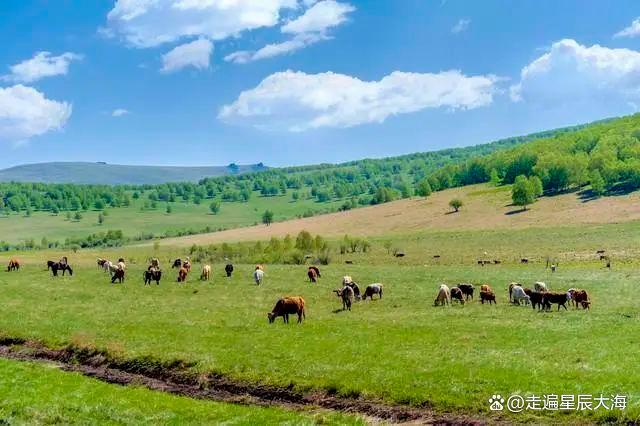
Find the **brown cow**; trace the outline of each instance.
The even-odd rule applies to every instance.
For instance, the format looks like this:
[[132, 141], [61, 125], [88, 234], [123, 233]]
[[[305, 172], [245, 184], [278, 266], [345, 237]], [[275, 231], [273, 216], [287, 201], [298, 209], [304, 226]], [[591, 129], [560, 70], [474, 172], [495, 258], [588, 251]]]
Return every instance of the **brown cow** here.
[[484, 284], [480, 286], [480, 291], [489, 292], [487, 293], [492, 293], [493, 291], [489, 284]]
[[201, 277], [200, 275], [200, 280], [204, 281], [208, 281], [210, 280], [211, 270], [211, 266], [209, 265], [204, 265], [202, 268]]
[[589, 300], [589, 296], [586, 290], [578, 289], [571, 289], [567, 292], [570, 295], [572, 303], [575, 305], [576, 309], [581, 305], [584, 309], [588, 309], [591, 303]]
[[302, 297], [296, 296], [288, 296], [278, 300], [271, 312], [267, 313], [269, 323], [273, 323], [278, 316], [282, 316], [285, 324], [289, 323], [289, 314], [298, 314], [298, 323], [302, 322], [304, 317], [306, 320], [305, 309], [305, 301]]
[[181, 267], [178, 273], [178, 276], [177, 281], [180, 282], [185, 282], [188, 275], [189, 271], [187, 268], [183, 267]]
[[482, 305], [486, 301], [490, 304], [492, 303], [497, 304], [495, 294], [493, 291], [485, 291], [481, 290], [480, 293], [480, 297]]
[[568, 294], [563, 292], [545, 292], [542, 297], [542, 301], [543, 309], [547, 310], [551, 310], [551, 304], [556, 303], [558, 306], [558, 312], [561, 306], [567, 310], [566, 303], [568, 300]]
[[8, 272], [14, 271], [18, 271], [20, 268], [20, 263], [19, 259], [15, 258], [11, 258], [8, 264], [7, 271]]
[[125, 277], [125, 269], [121, 268], [119, 268], [115, 270], [111, 279], [111, 283], [113, 284], [117, 280], [121, 283], [124, 281]]
[[315, 268], [309, 267], [308, 270], [307, 274], [310, 281], [311, 282], [316, 283], [318, 279], [318, 275]]
[[341, 289], [334, 290], [334, 291], [338, 297], [341, 297], [343, 304], [343, 310], [347, 310], [351, 311], [351, 308], [354, 296], [354, 291], [352, 287], [348, 284]]

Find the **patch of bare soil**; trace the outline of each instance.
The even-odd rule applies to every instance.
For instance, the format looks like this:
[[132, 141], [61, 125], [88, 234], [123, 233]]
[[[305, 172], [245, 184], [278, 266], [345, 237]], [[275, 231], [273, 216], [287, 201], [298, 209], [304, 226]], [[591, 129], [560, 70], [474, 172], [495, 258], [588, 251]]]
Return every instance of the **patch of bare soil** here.
[[426, 407], [414, 407], [403, 405], [392, 405], [359, 398], [344, 398], [321, 391], [301, 393], [289, 388], [235, 381], [223, 375], [210, 374], [205, 376], [198, 376], [189, 369], [194, 366], [179, 361], [166, 363], [149, 359], [123, 360], [116, 359], [103, 351], [70, 346], [60, 349], [49, 348], [38, 342], [14, 338], [1, 338], [0, 343], [0, 357], [13, 360], [47, 362], [53, 363], [63, 370], [76, 372], [106, 382], [125, 386], [130, 385], [144, 386], [149, 389], [194, 398], [249, 405], [268, 406], [277, 406], [288, 409], [298, 410], [329, 409], [362, 416], [371, 423], [399, 423], [453, 425], [476, 425], [502, 423], [498, 418], [487, 419], [450, 413], [437, 413]]

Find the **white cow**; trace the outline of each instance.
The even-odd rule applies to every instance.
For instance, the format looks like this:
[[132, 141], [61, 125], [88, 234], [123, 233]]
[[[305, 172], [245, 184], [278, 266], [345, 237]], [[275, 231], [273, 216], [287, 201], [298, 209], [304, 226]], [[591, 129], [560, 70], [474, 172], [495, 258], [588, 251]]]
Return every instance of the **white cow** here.
[[259, 285], [262, 283], [264, 275], [264, 271], [261, 269], [256, 269], [253, 274], [253, 277], [257, 285]]
[[525, 293], [523, 288], [520, 286], [514, 286], [512, 290], [512, 294], [513, 300], [514, 303], [519, 305], [521, 300], [525, 300], [525, 305], [529, 305], [530, 301], [530, 297]]
[[450, 290], [448, 286], [444, 284], [442, 284], [439, 288], [437, 295], [434, 301], [434, 306], [438, 306], [439, 305], [444, 306], [445, 304], [449, 305], [451, 302], [451, 297]]
[[548, 290], [547, 285], [543, 282], [536, 282], [535, 281], [534, 286], [535, 291], [540, 292], [547, 292]]

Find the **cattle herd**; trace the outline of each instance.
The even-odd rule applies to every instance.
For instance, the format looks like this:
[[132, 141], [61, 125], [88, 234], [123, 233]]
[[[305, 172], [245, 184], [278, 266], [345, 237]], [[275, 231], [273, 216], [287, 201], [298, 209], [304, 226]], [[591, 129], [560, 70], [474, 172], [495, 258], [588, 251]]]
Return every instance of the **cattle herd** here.
[[[513, 282], [508, 285], [509, 303], [515, 305], [531, 305], [534, 310], [549, 311], [554, 303], [558, 311], [563, 307], [567, 311], [567, 304], [573, 304], [577, 308], [590, 309], [591, 303], [587, 290], [572, 288], [565, 291], [551, 291], [544, 282], [535, 282], [532, 290], [519, 283]], [[351, 311], [354, 302], [368, 299], [382, 299], [384, 286], [380, 283], [369, 284], [361, 293], [360, 286], [349, 276], [344, 276], [340, 288], [333, 290], [342, 303], [342, 311]], [[450, 288], [445, 283], [439, 286], [433, 306], [451, 306], [454, 301], [462, 305], [474, 300], [475, 286], [470, 283], [462, 283]], [[285, 323], [289, 323], [289, 315], [297, 315], [299, 324], [305, 317], [305, 299], [300, 296], [288, 296], [278, 299], [272, 311], [267, 314], [269, 323], [273, 323], [277, 317], [282, 317]], [[121, 258], [115, 264], [107, 259], [97, 258], [97, 266], [110, 276], [112, 284], [124, 282], [126, 271], [125, 259]], [[158, 286], [163, 276], [158, 258], [152, 258], [143, 274], [144, 285], [150, 285], [153, 280]], [[173, 269], [177, 269], [177, 283], [185, 283], [192, 268], [190, 258], [176, 259], [171, 263]], [[66, 272], [73, 276], [73, 271], [66, 256], [57, 261], [48, 260], [46, 269], [51, 271], [56, 277], [60, 271], [64, 277]], [[480, 304], [496, 304], [496, 295], [490, 285], [482, 284], [479, 288]], [[262, 285], [265, 274], [263, 265], [256, 265], [252, 275], [255, 285]], [[317, 283], [321, 276], [319, 268], [311, 265], [307, 270], [307, 277], [311, 283]], [[200, 276], [200, 281], [210, 281], [212, 272], [211, 266], [204, 264]], [[19, 271], [21, 264], [20, 259], [12, 258], [8, 263], [7, 272]], [[231, 277], [235, 267], [229, 263], [224, 268], [227, 277]]]

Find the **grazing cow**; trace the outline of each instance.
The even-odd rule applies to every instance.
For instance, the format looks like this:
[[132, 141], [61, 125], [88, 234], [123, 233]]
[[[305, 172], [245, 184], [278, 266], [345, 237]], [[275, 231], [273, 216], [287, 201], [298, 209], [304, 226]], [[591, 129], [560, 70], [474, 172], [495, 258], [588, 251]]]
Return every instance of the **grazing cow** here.
[[225, 267], [225, 272], [227, 277], [231, 277], [234, 270], [234, 266], [231, 264], [227, 264]]
[[310, 266], [309, 269], [313, 269], [315, 271], [318, 278], [321, 278], [321, 274], [319, 268], [315, 266]]
[[124, 258], [119, 258], [118, 261], [117, 265], [120, 269], [125, 270], [126, 270], [126, 266]]
[[204, 265], [202, 268], [200, 279], [201, 280], [206, 281], [204, 280], [209, 281], [211, 273], [211, 266], [209, 265]]
[[533, 291], [529, 293], [528, 294], [532, 307], [535, 311], [537, 305], [539, 311], [543, 308], [543, 298], [544, 292], [537, 291]]
[[182, 260], [179, 258], [178, 258], [174, 260], [172, 264], [172, 269], [175, 268], [181, 268], [182, 266]]
[[527, 264], [529, 263], [529, 259], [527, 258], [521, 258], [521, 264]]
[[316, 283], [318, 279], [318, 275], [317, 274], [316, 269], [309, 267], [311, 268], [308, 268], [307, 274], [310, 281], [311, 282]]
[[264, 276], [264, 271], [261, 269], [256, 268], [253, 274], [254, 282], [255, 280], [256, 285], [260, 285], [262, 283]]
[[177, 281], [180, 282], [185, 282], [187, 278], [189, 271], [188, 269], [183, 266], [183, 267], [180, 268], [178, 272], [178, 276]]
[[460, 304], [464, 305], [465, 301], [464, 300], [464, 295], [461, 289], [457, 287], [452, 287], [450, 290], [451, 300], [453, 301], [454, 299], [458, 301]]
[[550, 268], [551, 268], [551, 272], [554, 273], [555, 273], [557, 269], [557, 265], [556, 264], [552, 264]]
[[107, 259], [99, 258], [97, 258], [97, 265], [98, 269], [104, 269], [104, 265], [107, 261]]
[[125, 269], [121, 268], [117, 268], [113, 275], [111, 279], [111, 283], [114, 284], [117, 279], [121, 284], [124, 281], [125, 277]]
[[[570, 289], [567, 293], [568, 296], [577, 309], [580, 305], [587, 310], [590, 305], [589, 296], [586, 290], [578, 289]], [[585, 302], [587, 302], [585, 306]]]
[[457, 286], [462, 292], [465, 296], [465, 300], [469, 300], [470, 297], [473, 301], [474, 295], [474, 286], [471, 284], [466, 283], [462, 283]]
[[186, 269], [188, 273], [191, 269], [191, 264], [190, 259], [188, 256], [183, 262], [182, 264], [182, 268]]
[[354, 290], [350, 285], [346, 285], [341, 289], [334, 290], [334, 291], [338, 297], [341, 297], [343, 304], [343, 310], [347, 310], [351, 311], [351, 308], [354, 297]]
[[58, 276], [58, 272], [62, 270], [62, 274], [64, 277], [65, 272], [68, 271], [71, 277], [73, 275], [73, 271], [66, 261], [64, 262], [61, 261], [57, 262], [52, 261], [48, 261], [47, 264], [47, 269], [51, 269], [53, 276]]
[[493, 260], [493, 264], [494, 264], [498, 265], [496, 264], [501, 264], [501, 261], [499, 260]]
[[305, 301], [302, 297], [294, 296], [289, 296], [279, 299], [276, 303], [272, 311], [267, 314], [269, 323], [273, 323], [277, 317], [282, 316], [285, 324], [289, 323], [289, 315], [298, 314], [298, 323], [302, 322], [304, 317], [306, 320], [305, 309]]
[[15, 258], [11, 258], [9, 261], [7, 268], [7, 272], [15, 271], [19, 271], [20, 267], [20, 263], [19, 259]]
[[480, 293], [480, 299], [482, 304], [486, 303], [484, 302], [486, 301], [490, 304], [495, 303], [493, 304], [497, 304], [496, 301], [496, 297], [494, 292], [492, 291], [487, 291], [481, 290]]
[[511, 290], [511, 295], [513, 299], [513, 303], [520, 305], [520, 301], [524, 300], [526, 306], [527, 305], [528, 305], [530, 301], [530, 296], [526, 294], [526, 293], [522, 287], [518, 285], [514, 285]]
[[359, 286], [354, 282], [353, 281], [347, 285], [352, 288], [356, 300], [361, 300], [361, 294]]
[[547, 292], [543, 294], [542, 302], [544, 310], [551, 310], [551, 304], [557, 304], [559, 310], [562, 305], [567, 311], [566, 303], [569, 299], [568, 293], [558, 292]]
[[148, 270], [154, 269], [156, 270], [160, 270], [160, 263], [158, 258], [151, 258], [149, 262]]
[[480, 286], [480, 291], [489, 292], [493, 292], [492, 288], [488, 284], [484, 284]]
[[519, 286], [522, 287], [521, 284], [515, 282], [511, 282], [509, 285], [508, 289], [509, 293], [509, 302], [512, 302], [512, 295], [513, 289], [515, 286]]
[[151, 281], [155, 281], [158, 286], [161, 279], [162, 274], [161, 270], [157, 269], [150, 269], [143, 272], [143, 277], [145, 286], [146, 285], [150, 285]]
[[445, 284], [441, 284], [439, 288], [437, 295], [434, 301], [434, 306], [438, 306], [439, 305], [444, 306], [445, 304], [449, 305], [451, 301], [451, 296], [450, 289]]
[[122, 269], [119, 264], [115, 264], [115, 265], [111, 262], [110, 261], [106, 261], [105, 266], [111, 277], [119, 270]]
[[379, 283], [375, 283], [367, 286], [364, 292], [362, 300], [366, 300], [367, 296], [368, 297], [372, 300], [373, 300], [373, 296], [374, 294], [378, 294], [380, 299], [382, 298], [383, 290], [383, 285]]
[[590, 309], [591, 301], [582, 301], [581, 304], [582, 308], [586, 310]]
[[604, 254], [605, 252], [605, 250], [599, 249], [601, 250], [597, 250], [596, 254]]
[[536, 292], [547, 292], [548, 290], [548, 289], [547, 285], [543, 282], [535, 282], [534, 284], [534, 288]]
[[608, 260], [608, 256], [604, 255], [600, 255], [599, 260]]

